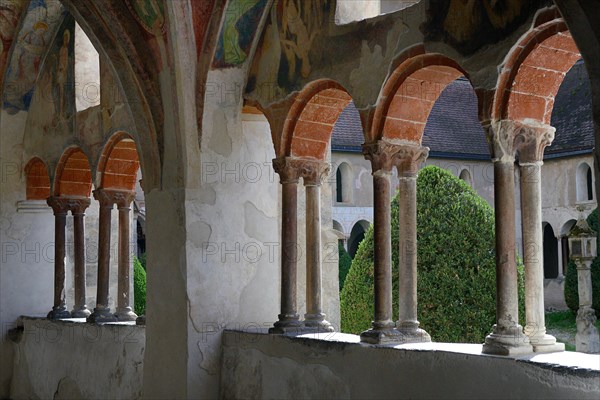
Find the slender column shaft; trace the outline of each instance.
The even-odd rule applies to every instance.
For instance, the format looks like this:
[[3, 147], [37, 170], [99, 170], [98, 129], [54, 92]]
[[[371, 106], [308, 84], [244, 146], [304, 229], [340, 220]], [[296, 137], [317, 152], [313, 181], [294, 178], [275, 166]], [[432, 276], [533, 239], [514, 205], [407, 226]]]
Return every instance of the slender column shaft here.
[[84, 208], [79, 210], [73, 210], [74, 254], [74, 290], [75, 296], [74, 307], [72, 313], [72, 317], [82, 318], [86, 318], [90, 315], [90, 311], [87, 309], [86, 302], [86, 282], [85, 237], [85, 225], [84, 221], [85, 213], [84, 214]]
[[391, 231], [390, 172], [380, 170], [374, 173], [373, 183], [374, 197], [374, 297], [375, 295], [374, 308], [375, 312], [373, 324], [374, 329], [390, 328], [394, 326], [392, 319], [392, 288], [391, 259]]
[[54, 296], [53, 307], [47, 317], [51, 319], [70, 318], [70, 313], [66, 310], [65, 291], [65, 256], [66, 252], [65, 248], [66, 244], [66, 218], [68, 209], [62, 198], [50, 197], [47, 202], [53, 209], [55, 218], [54, 269]]
[[88, 321], [93, 322], [113, 322], [117, 319], [110, 313], [110, 309], [108, 305], [109, 287], [110, 259], [111, 225], [111, 214], [114, 203], [112, 196], [103, 189], [94, 191], [94, 197], [100, 202], [99, 217], [98, 263], [97, 295], [96, 302], [96, 306], [93, 313], [88, 317]]
[[280, 313], [276, 322], [269, 332], [280, 334], [290, 332], [297, 332], [302, 327], [297, 310], [297, 257], [297, 195], [298, 177], [297, 170], [292, 164], [291, 158], [283, 158], [273, 159], [273, 167], [280, 176], [280, 180], [282, 187], [282, 198], [281, 202], [282, 208], [281, 245], [281, 304]]
[[516, 241], [515, 232], [515, 212], [514, 167], [513, 163], [496, 161], [494, 165], [496, 232], [496, 268], [497, 290], [497, 313], [496, 320], [497, 326], [501, 331], [516, 329], [518, 325], [518, 293], [515, 245]]
[[522, 229], [524, 244], [524, 251], [526, 303], [526, 322], [525, 333], [530, 337], [530, 341], [534, 344], [534, 338], [545, 336], [545, 320], [543, 290], [544, 273], [543, 268], [543, 240], [541, 206], [541, 162], [536, 163], [529, 163], [521, 165], [521, 199]]
[[411, 178], [401, 177], [399, 180], [399, 211], [400, 215], [399, 234], [399, 320], [400, 324], [418, 324], [417, 317], [417, 249], [416, 218], [417, 214], [416, 205], [416, 178], [412, 177]]
[[563, 252], [562, 254], [562, 237], [557, 237], [557, 249], [558, 273], [558, 277], [564, 277]]
[[133, 200], [135, 193], [130, 193], [118, 204], [119, 220], [119, 236], [118, 240], [119, 248], [118, 273], [118, 295], [116, 316], [119, 321], [135, 321], [138, 317], [132, 310], [130, 302], [130, 274], [132, 267], [130, 255], [130, 213], [131, 209], [130, 205]]

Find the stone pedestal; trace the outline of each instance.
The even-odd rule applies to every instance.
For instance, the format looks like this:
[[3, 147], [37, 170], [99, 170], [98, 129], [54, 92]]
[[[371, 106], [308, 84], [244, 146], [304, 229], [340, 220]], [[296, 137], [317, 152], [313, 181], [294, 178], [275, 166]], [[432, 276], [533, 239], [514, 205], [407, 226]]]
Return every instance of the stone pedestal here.
[[394, 145], [382, 141], [371, 144], [363, 145], [363, 153], [367, 159], [371, 161], [373, 173], [374, 215], [374, 316], [371, 329], [361, 333], [360, 337], [362, 342], [373, 344], [397, 344], [402, 343], [402, 335], [396, 328], [392, 318], [392, 274], [391, 265], [392, 261], [391, 242], [391, 169], [394, 164], [394, 157], [397, 151]]
[[600, 353], [600, 339], [598, 331], [595, 325], [596, 321], [595, 311], [592, 307], [592, 292], [591, 269], [591, 261], [584, 262], [577, 260], [578, 289], [580, 306], [577, 315], [576, 322], [577, 326], [576, 341], [576, 349], [578, 352], [591, 353]]
[[514, 171], [515, 151], [514, 149], [516, 130], [512, 121], [497, 121], [490, 126], [488, 132], [494, 164], [495, 229], [496, 233], [496, 272], [497, 288], [496, 323], [493, 327], [493, 332], [486, 337], [482, 352], [489, 354], [506, 355], [519, 355], [533, 352], [533, 348], [518, 321], [518, 291], [516, 257], [515, 206]]

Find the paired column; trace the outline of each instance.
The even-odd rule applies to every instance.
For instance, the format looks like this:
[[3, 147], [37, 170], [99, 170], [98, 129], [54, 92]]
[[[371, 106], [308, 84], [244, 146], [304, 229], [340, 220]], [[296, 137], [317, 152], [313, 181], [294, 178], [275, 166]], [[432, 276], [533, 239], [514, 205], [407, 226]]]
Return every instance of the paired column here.
[[544, 299], [544, 273], [543, 250], [542, 209], [541, 184], [541, 171], [544, 149], [551, 144], [554, 138], [555, 128], [547, 125], [531, 125], [520, 123], [517, 138], [517, 143], [519, 155], [521, 194], [521, 209], [522, 233], [524, 245], [526, 325], [524, 332], [529, 338], [535, 352], [547, 352], [564, 351], [564, 343], [557, 343], [554, 337], [546, 334]]
[[304, 161], [303, 166], [301, 170], [306, 193], [306, 302], [305, 327], [320, 332], [330, 332], [334, 331], [333, 326], [325, 319], [325, 315], [322, 311], [322, 283], [321, 246], [321, 214], [320, 191], [322, 181], [328, 176], [330, 169], [329, 164], [321, 161]]
[[87, 198], [73, 199], [68, 203], [73, 216], [74, 242], [74, 307], [70, 314], [74, 318], [87, 318], [91, 314], [86, 305], [86, 272], [85, 239], [85, 224], [84, 226], [85, 211], [91, 203], [91, 199]]
[[372, 323], [372, 328], [361, 333], [361, 341], [374, 344], [393, 344], [402, 342], [401, 334], [396, 328], [392, 318], [392, 267], [391, 220], [391, 170], [394, 166], [397, 149], [395, 145], [382, 141], [363, 145], [363, 153], [366, 159], [370, 160], [372, 165], [374, 204], [374, 312], [374, 319]]
[[299, 178], [298, 169], [294, 167], [293, 160], [288, 157], [273, 159], [273, 169], [279, 174], [282, 187], [282, 215], [281, 238], [281, 298], [280, 313], [273, 327], [269, 329], [269, 333], [276, 333], [281, 334], [291, 332], [298, 332], [302, 326], [297, 310], [297, 187]]
[[[135, 192], [106, 189], [98, 189], [93, 192], [94, 198], [100, 202], [99, 223], [97, 301], [94, 311], [88, 318], [88, 322], [94, 322], [99, 323], [121, 321], [134, 321], [137, 317], [130, 307], [130, 273], [131, 269], [130, 248], [130, 206], [135, 196]], [[119, 210], [119, 258], [117, 312], [113, 315], [108, 305], [109, 287], [111, 227], [111, 212], [116, 203]]]
[[496, 323], [493, 327], [493, 332], [486, 337], [483, 347], [483, 352], [488, 354], [511, 355], [530, 353], [533, 349], [528, 338], [519, 324], [518, 313], [518, 283], [516, 259], [515, 204], [514, 173], [515, 151], [516, 138], [520, 131], [520, 126], [511, 120], [494, 121], [488, 128], [488, 137], [494, 165], [494, 186], [496, 249]]
[[419, 328], [419, 322], [417, 318], [417, 176], [419, 167], [427, 158], [429, 151], [426, 147], [406, 145], [400, 145], [396, 156], [399, 182], [399, 215], [400, 219], [399, 228], [399, 319], [396, 324], [397, 329], [402, 335], [402, 339], [404, 343], [431, 342], [430, 334]]
[[65, 248], [66, 244], [66, 219], [69, 208], [67, 199], [56, 197], [49, 197], [46, 202], [53, 210], [55, 218], [55, 242], [54, 267], [55, 271], [54, 278], [54, 301], [52, 309], [47, 316], [50, 319], [55, 319], [70, 318], [72, 314], [66, 309], [65, 298], [65, 258], [66, 252]]

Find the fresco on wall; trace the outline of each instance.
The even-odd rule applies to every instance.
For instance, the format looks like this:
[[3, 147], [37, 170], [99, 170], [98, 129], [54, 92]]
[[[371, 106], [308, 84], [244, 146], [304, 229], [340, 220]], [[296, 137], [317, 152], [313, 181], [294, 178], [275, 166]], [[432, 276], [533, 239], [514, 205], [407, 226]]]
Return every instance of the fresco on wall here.
[[50, 42], [55, 35], [63, 16], [64, 10], [59, 0], [31, 0], [21, 28], [16, 39], [16, 46], [6, 71], [6, 84], [4, 93], [3, 106], [9, 113], [15, 113], [21, 110], [28, 110], [35, 87], [39, 72], [44, 56], [47, 52]]
[[140, 25], [149, 33], [156, 36], [164, 34], [164, 6], [162, 0], [127, 0], [126, 2], [128, 7]]
[[301, 79], [307, 79], [312, 71], [311, 50], [316, 39], [321, 32], [324, 23], [330, 12], [332, 1], [328, 0], [276, 0], [268, 17], [261, 41], [254, 58], [259, 61], [254, 63], [247, 89], [248, 92], [270, 90], [273, 96], [278, 96], [284, 91], [295, 90]]
[[225, 12], [225, 19], [218, 40], [215, 57], [213, 65], [214, 68], [222, 68], [235, 66], [243, 64], [246, 60], [253, 43], [257, 29], [262, 17], [267, 1], [268, 0], [232, 0], [229, 3]]
[[526, 21], [532, 12], [538, 9], [545, 0], [431, 0], [427, 20], [421, 27], [425, 40], [436, 41], [443, 41], [451, 45], [464, 55], [472, 54], [485, 45], [496, 43]]
[[51, 76], [51, 96], [54, 107], [54, 115], [57, 120], [62, 120], [69, 119], [74, 110], [74, 91], [68, 89], [73, 88], [75, 83], [74, 74], [74, 40], [75, 20], [71, 15], [67, 15], [63, 23], [58, 31], [54, 42], [47, 58], [45, 65]]
[[0, 3], [0, 88], [2, 84], [5, 66], [10, 48], [13, 41], [14, 35], [22, 13], [27, 3], [27, 0], [2, 0]]

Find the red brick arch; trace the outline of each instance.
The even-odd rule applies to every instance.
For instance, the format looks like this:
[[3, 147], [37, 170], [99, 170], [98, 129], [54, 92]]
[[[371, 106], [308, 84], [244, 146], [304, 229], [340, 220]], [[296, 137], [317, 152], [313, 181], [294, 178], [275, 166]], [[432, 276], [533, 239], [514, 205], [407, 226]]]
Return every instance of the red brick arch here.
[[508, 56], [507, 60], [499, 77], [492, 115], [492, 119], [511, 119], [516, 120], [533, 119], [546, 124], [550, 124], [555, 97], [566, 74], [581, 57], [578, 49], [562, 19], [554, 19], [535, 28], [525, 34]]
[[50, 180], [48, 170], [46, 165], [39, 157], [34, 157], [29, 161], [25, 167], [26, 181], [26, 200], [46, 200], [50, 195]]
[[306, 86], [295, 99], [288, 113], [283, 129], [282, 151], [284, 155], [325, 160], [334, 126], [340, 114], [353, 100], [344, 87], [332, 80], [317, 80]]
[[135, 190], [138, 168], [139, 170], [139, 159], [136, 144], [130, 135], [124, 132], [117, 132], [108, 141], [100, 158], [98, 169], [100, 179], [100, 183], [99, 187], [106, 189]]
[[467, 73], [453, 60], [440, 54], [417, 54], [402, 61], [386, 81], [382, 90], [374, 116], [368, 140], [372, 142], [383, 138], [404, 140], [420, 144], [428, 117], [435, 103], [445, 88], [452, 82], [462, 76], [468, 77]]
[[54, 188], [54, 196], [71, 197], [89, 197], [91, 193], [92, 183], [90, 166], [88, 158], [82, 150], [77, 145], [66, 149], [61, 158], [57, 166]]

